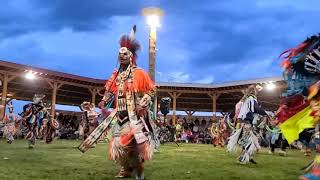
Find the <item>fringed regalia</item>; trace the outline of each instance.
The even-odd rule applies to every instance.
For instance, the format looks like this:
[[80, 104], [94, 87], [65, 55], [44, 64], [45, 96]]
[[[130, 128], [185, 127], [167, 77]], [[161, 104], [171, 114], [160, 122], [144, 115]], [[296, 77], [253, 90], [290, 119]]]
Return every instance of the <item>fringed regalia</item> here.
[[235, 152], [237, 149], [237, 145], [240, 145], [242, 147], [242, 151], [238, 159], [239, 163], [243, 164], [247, 164], [248, 162], [257, 163], [253, 159], [254, 152], [260, 149], [259, 141], [253, 130], [252, 122], [254, 118], [254, 114], [267, 115], [265, 111], [259, 105], [255, 94], [256, 94], [258, 89], [254, 86], [250, 86], [247, 91], [242, 104], [237, 118], [240, 119], [241, 127], [234, 132], [229, 138], [227, 149], [230, 152]]
[[40, 103], [41, 107], [42, 106], [44, 107], [38, 112], [37, 117], [38, 121], [37, 122], [38, 131], [37, 132], [37, 136], [39, 139], [43, 139], [47, 144], [52, 142], [55, 135], [56, 128], [57, 130], [59, 126], [59, 125], [58, 121], [52, 116], [48, 110], [49, 108], [46, 107], [44, 103]]
[[[150, 143], [149, 138], [150, 138], [148, 133], [151, 129], [149, 116], [148, 107], [141, 107], [139, 102], [144, 98], [153, 96], [154, 90], [154, 84], [143, 70], [135, 66], [131, 67], [129, 66], [127, 70], [117, 76], [116, 82], [110, 89], [112, 93], [116, 95], [117, 123], [115, 123], [113, 139], [110, 144], [110, 159], [114, 160], [120, 164], [123, 169], [123, 173], [120, 172], [119, 176], [126, 176], [126, 174], [134, 169], [141, 172], [143, 171], [143, 161], [151, 159], [153, 151], [152, 143]], [[108, 81], [106, 87], [108, 90], [111, 81]], [[113, 80], [112, 76], [109, 80]], [[115, 72], [114, 75], [119, 73]]]
[[311, 172], [301, 177], [301, 179], [319, 179], [320, 177], [319, 158], [320, 160], [319, 151], [319, 142], [320, 140], [318, 131], [319, 107], [319, 96], [318, 92], [319, 86], [319, 82], [317, 82], [320, 78], [320, 36], [318, 35], [309, 38], [296, 47], [288, 50], [281, 54], [280, 56], [285, 58], [282, 64], [284, 70], [283, 74], [288, 86], [286, 92], [282, 94], [282, 97], [280, 102], [280, 106], [277, 112], [277, 117], [280, 124], [279, 126], [288, 143], [290, 144], [297, 140], [305, 142], [305, 154], [308, 155], [311, 151], [309, 144], [311, 137], [314, 133], [309, 133], [311, 129], [312, 132], [315, 127], [315, 141], [317, 148], [317, 154], [315, 160], [304, 169]]
[[98, 125], [98, 123], [97, 119], [98, 115], [96, 111], [95, 110], [95, 106], [93, 103], [87, 102], [83, 102], [80, 107], [83, 113], [79, 127], [80, 131], [80, 136], [82, 140], [87, 138], [93, 131]]
[[25, 137], [28, 140], [29, 144], [29, 148], [33, 148], [35, 144], [37, 136], [41, 134], [46, 142], [46, 143], [50, 143], [52, 140], [55, 133], [55, 130], [59, 127], [59, 123], [55, 120], [53, 116], [50, 115], [42, 100], [45, 96], [46, 95], [40, 95], [36, 94], [35, 96], [34, 94], [33, 102], [25, 105], [23, 107], [23, 112], [21, 113], [20, 114], [24, 122], [24, 123], [27, 127], [28, 131]]
[[47, 108], [45, 106], [45, 108], [41, 110], [44, 114], [41, 127], [41, 132], [43, 140], [47, 143], [47, 144], [52, 142], [55, 136], [55, 132], [59, 127], [59, 123], [54, 116], [50, 114]]
[[225, 143], [225, 134], [226, 128], [225, 124], [224, 124], [220, 122], [221, 123], [212, 123], [212, 125], [210, 129], [211, 134], [212, 138], [212, 142], [215, 147], [218, 146], [224, 147]]
[[29, 145], [29, 148], [33, 148], [33, 147], [35, 144], [37, 133], [37, 129], [39, 121], [38, 120], [39, 113], [44, 107], [41, 100], [44, 98], [44, 95], [35, 95], [33, 99], [33, 102], [25, 105], [23, 107], [23, 112], [20, 114], [24, 121], [27, 127], [28, 131], [25, 137], [28, 141]]
[[122, 178], [125, 177], [130, 177], [133, 172], [137, 179], [144, 179], [144, 161], [152, 159], [154, 144], [151, 137], [153, 132], [151, 123], [150, 110], [151, 102], [155, 92], [155, 85], [148, 75], [140, 68], [136, 64], [136, 51], [139, 50], [140, 46], [134, 38], [135, 25], [130, 35], [123, 35], [120, 40], [119, 58], [120, 66], [119, 70], [114, 71], [112, 75], [106, 83], [105, 87], [106, 89], [105, 94], [102, 100], [99, 104], [100, 108], [110, 101], [110, 99], [114, 99], [114, 109], [105, 121], [102, 122], [79, 147], [82, 152], [85, 152], [90, 144], [97, 140], [102, 133], [104, 131], [108, 128], [115, 117], [116, 121], [110, 131], [112, 134], [112, 139], [109, 145], [109, 158], [117, 162], [122, 167], [119, 173], [116, 177]]

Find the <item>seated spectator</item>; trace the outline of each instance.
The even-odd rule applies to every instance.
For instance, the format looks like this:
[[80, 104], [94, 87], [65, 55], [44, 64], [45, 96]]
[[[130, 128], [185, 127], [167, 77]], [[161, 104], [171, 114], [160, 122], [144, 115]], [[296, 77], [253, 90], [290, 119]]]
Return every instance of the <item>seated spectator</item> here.
[[191, 122], [189, 124], [189, 129], [192, 130], [193, 130], [194, 124], [193, 120], [191, 118]]
[[204, 117], [201, 122], [201, 126], [206, 126], [207, 124], [207, 122]]
[[187, 133], [187, 141], [188, 139], [187, 143], [190, 142], [194, 141], [193, 140], [193, 134], [191, 130], [189, 128], [186, 133]]
[[185, 118], [184, 116], [183, 120], [183, 124], [182, 125], [184, 129], [188, 129], [188, 125], [189, 126], [186, 119]]
[[195, 122], [192, 130], [193, 136], [193, 142], [196, 143], [197, 143], [197, 141], [199, 133], [199, 121], [195, 120]]
[[197, 141], [197, 143], [203, 143], [204, 145], [204, 141], [205, 135], [204, 137], [204, 132], [201, 131], [199, 134]]
[[199, 126], [200, 124], [200, 122], [197, 117], [196, 120], [195, 119], [194, 124]]

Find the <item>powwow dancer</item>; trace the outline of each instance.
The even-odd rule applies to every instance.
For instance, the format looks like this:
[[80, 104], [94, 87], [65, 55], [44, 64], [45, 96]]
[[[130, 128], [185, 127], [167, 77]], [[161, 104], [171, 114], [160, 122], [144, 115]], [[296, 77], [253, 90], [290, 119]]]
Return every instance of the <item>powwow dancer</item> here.
[[52, 116], [49, 112], [47, 107], [45, 107], [41, 110], [44, 114], [42, 122], [41, 131], [43, 138], [47, 144], [52, 142], [55, 135], [55, 131], [59, 128], [59, 123], [56, 119], [56, 118], [58, 115], [58, 113], [56, 113], [56, 116]]
[[[246, 99], [246, 96], [243, 96], [235, 106], [235, 112], [233, 120], [234, 120], [233, 123], [233, 127], [237, 128], [238, 127], [239, 129], [241, 119], [238, 118], [239, 116], [240, 111], [243, 104]], [[245, 92], [242, 93], [245, 94]], [[229, 121], [229, 118], [228, 119]]]
[[55, 131], [59, 126], [59, 124], [49, 113], [45, 107], [43, 101], [42, 103], [42, 99], [46, 96], [44, 95], [35, 94], [33, 98], [33, 102], [25, 105], [23, 107], [23, 111], [20, 115], [22, 118], [28, 129], [28, 132], [25, 138], [28, 139], [29, 144], [29, 148], [33, 148], [35, 144], [36, 140], [37, 133], [36, 128], [41, 126], [43, 125], [38, 123], [46, 122], [45, 129], [43, 129], [44, 138], [46, 142], [46, 143], [50, 143], [52, 141]]
[[131, 32], [130, 36], [126, 35], [122, 36], [120, 40], [120, 46], [118, 58], [120, 65], [119, 69], [114, 72], [105, 85], [106, 90], [103, 98], [98, 107], [103, 107], [113, 96], [115, 100], [115, 108], [104, 122], [101, 123], [97, 128], [78, 148], [83, 152], [102, 134], [98, 131], [103, 131], [111, 124], [105, 121], [111, 121], [115, 116], [117, 120], [113, 128], [113, 139], [110, 144], [109, 151], [109, 156], [111, 160], [115, 160], [121, 167], [120, 171], [116, 177], [120, 178], [129, 177], [133, 174], [135, 175], [136, 179], [144, 179], [144, 161], [149, 160], [152, 158], [154, 146], [151, 140], [152, 130], [149, 113], [151, 100], [155, 93], [155, 86], [150, 78], [142, 69], [137, 66], [136, 61], [137, 57], [136, 52], [140, 49], [140, 45], [134, 38], [136, 27], [135, 25]]
[[307, 180], [320, 179], [320, 133], [319, 129], [320, 111], [320, 91], [319, 93], [320, 85], [320, 81], [318, 81], [318, 82], [311, 86], [310, 88], [310, 92], [308, 98], [309, 101], [310, 99], [310, 104], [312, 111], [310, 115], [314, 118], [315, 132], [315, 136], [314, 134], [315, 139], [316, 151], [316, 156], [314, 160], [307, 166], [303, 169], [307, 172], [311, 172], [300, 177], [300, 179]]
[[46, 143], [51, 143], [53, 139], [55, 134], [55, 130], [58, 129], [59, 125], [58, 121], [52, 116], [48, 110], [51, 108], [46, 107], [46, 104], [41, 102], [39, 104], [44, 107], [40, 110], [39, 111], [37, 115], [37, 126], [36, 133], [37, 131], [37, 136], [39, 139], [43, 139]]
[[225, 146], [226, 142], [226, 141], [230, 135], [228, 130], [227, 127], [226, 119], [225, 117], [221, 119], [220, 118], [218, 125], [219, 125], [220, 135], [223, 139], [224, 143]]
[[224, 147], [225, 143], [225, 136], [227, 128], [224, 122], [225, 117], [224, 119], [220, 120], [219, 123], [212, 123], [210, 130], [212, 138], [213, 145], [216, 147], [217, 146], [219, 146]]
[[28, 139], [29, 148], [33, 148], [35, 144], [36, 138], [36, 130], [38, 121], [37, 121], [39, 114], [39, 113], [44, 107], [42, 101], [45, 95], [41, 95], [35, 94], [33, 98], [33, 102], [25, 105], [23, 107], [23, 111], [20, 115], [22, 118], [28, 129], [28, 132], [25, 138]]
[[175, 142], [179, 142], [181, 141], [182, 131], [183, 133], [182, 119], [179, 119], [178, 117], [177, 124], [175, 126], [175, 134], [174, 138]]
[[212, 123], [210, 130], [212, 138], [212, 140], [214, 147], [219, 146], [224, 147], [224, 142], [225, 144], [223, 137], [222, 138], [218, 123]]
[[254, 133], [252, 125], [254, 114], [258, 114], [262, 115], [267, 116], [267, 113], [262, 109], [258, 103], [256, 96], [258, 91], [262, 89], [260, 86], [254, 86], [252, 85], [246, 90], [244, 100], [237, 118], [239, 118], [241, 123], [241, 127], [237, 130], [235, 132], [232, 136], [229, 137], [229, 141], [226, 149], [230, 152], [235, 152], [237, 149], [237, 143], [242, 147], [242, 151], [237, 161], [241, 164], [247, 164], [248, 162], [257, 163], [253, 159], [254, 152], [260, 149], [260, 147], [257, 136]]
[[9, 113], [7, 115], [6, 113], [4, 119], [5, 125], [5, 129], [6, 133], [7, 141], [10, 145], [14, 140], [14, 136], [16, 131], [15, 125], [18, 121], [17, 115], [13, 113], [14, 109], [13, 104], [12, 105], [12, 100], [8, 102], [7, 105]]
[[288, 143], [281, 132], [280, 128], [277, 126], [276, 125], [274, 129], [273, 127], [273, 131], [271, 131], [270, 148], [270, 149], [269, 153], [271, 154], [275, 153], [276, 146], [277, 148], [278, 146], [281, 150], [279, 151], [279, 155], [284, 156], [286, 155], [286, 149], [288, 145]]
[[[288, 142], [290, 144], [299, 139], [303, 141], [305, 136], [303, 132], [312, 128], [316, 127], [315, 140], [317, 148], [317, 154], [315, 160], [304, 169], [307, 171], [311, 170], [311, 173], [301, 177], [303, 179], [320, 179], [320, 170], [319, 165], [320, 159], [319, 152], [319, 137], [318, 130], [319, 108], [319, 104], [318, 83], [316, 83], [320, 78], [320, 36], [318, 35], [309, 38], [296, 47], [288, 50], [280, 55], [285, 57], [282, 65], [284, 69], [284, 78], [287, 82], [288, 86], [286, 92], [282, 94], [280, 105], [277, 115], [280, 125], [281, 130]], [[314, 85], [309, 88], [313, 83]]]
[[98, 125], [98, 123], [97, 119], [98, 115], [96, 111], [95, 110], [95, 106], [93, 103], [87, 102], [86, 101], [81, 104], [80, 109], [81, 109], [83, 113], [82, 115], [82, 119], [79, 126], [80, 132], [80, 136], [84, 139], [86, 139], [93, 131]]

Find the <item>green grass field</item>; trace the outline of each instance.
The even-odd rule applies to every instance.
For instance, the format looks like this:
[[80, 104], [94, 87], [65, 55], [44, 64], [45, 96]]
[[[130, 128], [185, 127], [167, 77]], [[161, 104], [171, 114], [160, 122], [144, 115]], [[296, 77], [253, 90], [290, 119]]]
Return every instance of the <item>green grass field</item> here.
[[[188, 144], [180, 144], [180, 147], [174, 144], [161, 145], [161, 152], [155, 154], [153, 161], [146, 163], [145, 175], [148, 180], [165, 180], [169, 179], [180, 180], [190, 179], [194, 180], [233, 179], [241, 179], [245, 180], [252, 179], [270, 179], [282, 180], [297, 179], [301, 173], [300, 168], [304, 166], [312, 157], [305, 158], [300, 151], [289, 151], [287, 157], [282, 157], [278, 155], [269, 155], [266, 150], [261, 151], [256, 157], [257, 165], [251, 164], [246, 166], [235, 163], [235, 155], [227, 153], [221, 148], [215, 148], [210, 145]], [[87, 153], [83, 154], [76, 149], [80, 141], [71, 141], [57, 140], [49, 145], [42, 143], [38, 143], [34, 149], [27, 149], [27, 142], [23, 140], [16, 141], [12, 144], [7, 144], [2, 138], [0, 141], [0, 180], [7, 180], [15, 179], [23, 180], [30, 179], [34, 180], [39, 179], [65, 180], [80, 179], [100, 179], [104, 180], [113, 179], [118, 171], [118, 166], [107, 158], [107, 144], [98, 144], [96, 148], [90, 149]]]

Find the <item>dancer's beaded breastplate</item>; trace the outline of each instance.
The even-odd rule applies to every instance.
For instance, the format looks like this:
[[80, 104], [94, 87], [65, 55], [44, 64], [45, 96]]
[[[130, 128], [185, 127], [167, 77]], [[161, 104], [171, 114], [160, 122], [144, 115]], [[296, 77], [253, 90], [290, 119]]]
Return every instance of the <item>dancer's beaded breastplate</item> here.
[[131, 69], [130, 65], [126, 70], [119, 73], [116, 79], [116, 84], [118, 87], [117, 106], [117, 113], [119, 117], [119, 124], [121, 124], [126, 122], [129, 120], [127, 116], [128, 116], [127, 98], [126, 95], [125, 86], [126, 80], [129, 85], [132, 81]]

